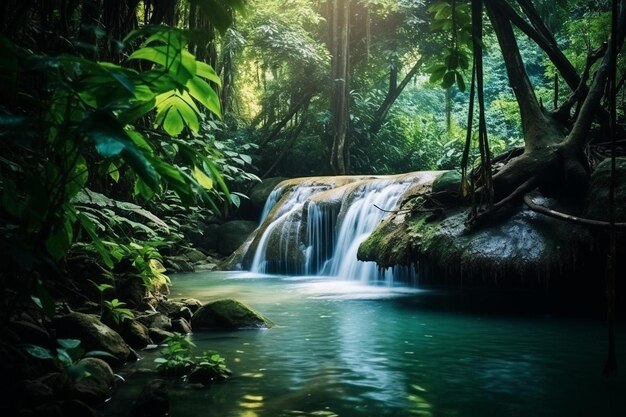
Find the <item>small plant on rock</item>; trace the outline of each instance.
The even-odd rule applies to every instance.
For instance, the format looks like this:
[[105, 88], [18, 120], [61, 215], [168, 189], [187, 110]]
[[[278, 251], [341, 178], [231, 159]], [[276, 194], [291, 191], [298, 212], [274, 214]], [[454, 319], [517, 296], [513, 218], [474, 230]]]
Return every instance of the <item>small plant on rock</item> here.
[[194, 370], [189, 376], [189, 382], [198, 382], [207, 385], [214, 382], [219, 382], [227, 380], [231, 376], [232, 371], [226, 367], [225, 359], [220, 354], [214, 351], [205, 351], [202, 355], [196, 358], [198, 361]]
[[134, 313], [129, 309], [125, 307], [125, 303], [120, 301], [116, 297], [116, 299], [104, 301], [104, 305], [109, 313], [111, 318], [117, 325], [121, 324], [125, 320], [134, 318]]
[[154, 360], [157, 365], [157, 369], [161, 374], [169, 376], [180, 377], [184, 375], [193, 369], [195, 365], [191, 357], [191, 350], [196, 345], [185, 336], [179, 333], [175, 333], [164, 340], [165, 348], [161, 352], [161, 357]]

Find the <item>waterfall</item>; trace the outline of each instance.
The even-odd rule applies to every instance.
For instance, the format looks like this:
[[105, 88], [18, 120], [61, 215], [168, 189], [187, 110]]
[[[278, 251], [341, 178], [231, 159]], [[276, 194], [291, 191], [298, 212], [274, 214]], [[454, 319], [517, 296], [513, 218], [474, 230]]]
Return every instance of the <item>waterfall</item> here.
[[298, 275], [321, 275], [367, 282], [380, 281], [392, 282], [394, 278], [402, 277], [404, 281], [414, 279], [415, 274], [413, 268], [399, 267], [381, 271], [374, 262], [357, 261], [357, 253], [359, 246], [391, 211], [397, 208], [404, 194], [410, 186], [420, 182], [423, 175], [416, 173], [398, 176], [378, 177], [317, 177], [285, 181], [277, 186], [269, 196], [264, 207], [260, 226], [247, 244], [243, 246], [240, 265], [253, 272]]
[[[358, 196], [348, 205], [344, 216], [341, 221], [333, 255], [324, 267], [321, 274], [342, 278], [356, 279], [366, 282], [378, 279], [380, 274], [377, 265], [373, 262], [362, 262], [357, 260], [357, 254], [359, 246], [373, 231], [386, 215], [398, 205], [400, 197], [409, 185], [405, 183], [398, 184], [383, 180], [365, 184], [362, 190], [357, 190]], [[393, 276], [386, 270], [387, 276], [383, 277], [389, 280]]]

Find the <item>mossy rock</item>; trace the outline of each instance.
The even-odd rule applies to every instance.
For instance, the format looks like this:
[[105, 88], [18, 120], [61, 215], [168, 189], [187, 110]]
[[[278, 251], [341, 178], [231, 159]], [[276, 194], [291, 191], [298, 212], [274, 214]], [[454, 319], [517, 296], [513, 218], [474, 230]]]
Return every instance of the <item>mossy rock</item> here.
[[271, 193], [279, 183], [287, 179], [288, 178], [282, 177], [273, 177], [271, 178], [267, 178], [258, 183], [253, 186], [249, 193], [250, 202], [254, 205], [257, 209], [262, 210], [268, 198]]
[[273, 323], [268, 319], [248, 306], [234, 299], [221, 299], [206, 304], [197, 311], [192, 318], [191, 324], [194, 329], [249, 329], [268, 328], [273, 326]]
[[236, 220], [227, 222], [221, 225], [218, 230], [218, 252], [226, 256], [232, 254], [235, 250], [241, 246], [248, 237], [257, 227], [257, 222], [242, 220]]
[[[583, 212], [583, 216], [591, 219], [609, 221], [609, 199], [611, 175], [611, 159], [606, 159], [600, 163], [592, 174]], [[615, 213], [617, 222], [626, 222], [626, 158], [616, 158], [616, 178], [615, 199]]]

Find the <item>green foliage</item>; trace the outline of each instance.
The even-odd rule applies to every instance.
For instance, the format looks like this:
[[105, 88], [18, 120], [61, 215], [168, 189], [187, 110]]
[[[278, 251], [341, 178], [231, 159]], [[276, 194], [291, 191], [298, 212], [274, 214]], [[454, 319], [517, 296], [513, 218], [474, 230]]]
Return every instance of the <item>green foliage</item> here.
[[72, 380], [77, 381], [84, 377], [89, 375], [85, 368], [78, 363], [83, 357], [108, 357], [115, 358], [110, 353], [102, 351], [91, 351], [87, 352], [80, 347], [81, 341], [77, 339], [56, 339], [57, 347], [53, 349], [49, 349], [38, 345], [26, 345], [24, 348], [29, 355], [42, 360], [51, 360], [63, 369]]
[[232, 373], [227, 367], [226, 364], [225, 359], [215, 351], [204, 351], [201, 356], [197, 357], [196, 369], [201, 370], [204, 375], [209, 379], [217, 382], [224, 381], [230, 377]]
[[114, 322], [118, 325], [122, 323], [125, 320], [134, 318], [134, 313], [130, 309], [126, 308], [124, 303], [115, 298], [115, 299], [103, 301], [106, 308], [109, 315]]
[[174, 377], [180, 377], [192, 370], [195, 365], [191, 355], [191, 350], [196, 347], [194, 343], [189, 340], [185, 335], [174, 333], [174, 335], [166, 338], [163, 343], [167, 346], [159, 352], [162, 355], [153, 361], [157, 364], [157, 370], [164, 375]]

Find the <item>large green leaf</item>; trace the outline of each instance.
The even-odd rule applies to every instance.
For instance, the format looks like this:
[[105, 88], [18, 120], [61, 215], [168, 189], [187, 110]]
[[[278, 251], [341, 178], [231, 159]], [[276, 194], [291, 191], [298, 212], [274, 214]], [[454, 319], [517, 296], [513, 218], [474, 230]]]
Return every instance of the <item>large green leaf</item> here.
[[158, 124], [162, 125], [163, 129], [172, 136], [178, 136], [186, 126], [195, 133], [199, 130], [199, 116], [200, 112], [190, 95], [186, 92], [173, 91], [161, 95], [157, 97], [157, 116], [156, 120]]
[[204, 78], [215, 83], [221, 87], [221, 80], [214, 69], [208, 64], [197, 60], [196, 67], [196, 75]]
[[186, 85], [192, 97], [199, 101], [202, 104], [209, 110], [219, 117], [221, 117], [220, 102], [217, 93], [211, 88], [207, 82], [198, 77], [191, 78]]

